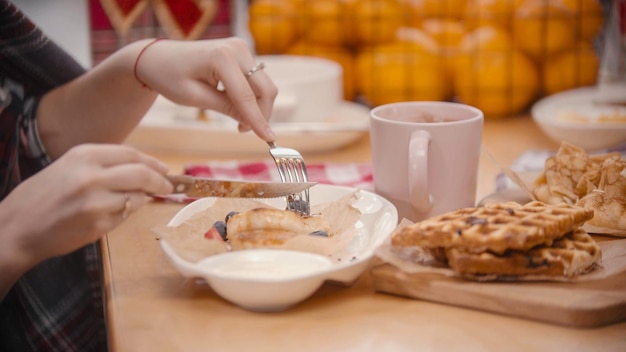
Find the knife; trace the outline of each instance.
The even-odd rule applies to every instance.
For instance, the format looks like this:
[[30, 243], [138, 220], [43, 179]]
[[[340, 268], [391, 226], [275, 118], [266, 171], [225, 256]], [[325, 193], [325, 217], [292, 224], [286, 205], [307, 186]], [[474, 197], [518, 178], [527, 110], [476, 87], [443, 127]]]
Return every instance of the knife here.
[[168, 180], [174, 185], [174, 193], [183, 193], [190, 197], [212, 197], [241, 198], [273, 198], [287, 196], [299, 193], [318, 183], [312, 182], [252, 182], [240, 181], [218, 180], [201, 178], [185, 175], [167, 175]]

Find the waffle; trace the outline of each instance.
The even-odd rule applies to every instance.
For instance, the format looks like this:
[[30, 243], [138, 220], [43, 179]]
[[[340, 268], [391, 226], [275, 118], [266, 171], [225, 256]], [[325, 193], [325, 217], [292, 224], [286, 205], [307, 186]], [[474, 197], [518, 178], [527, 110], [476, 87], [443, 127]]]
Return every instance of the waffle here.
[[489, 204], [483, 207], [473, 208], [465, 208], [406, 226], [392, 235], [391, 242], [393, 246], [417, 246], [429, 249], [454, 247], [468, 253], [479, 253], [487, 251], [497, 254], [501, 254], [509, 250], [516, 250], [525, 251], [542, 244], [552, 245], [552, 241], [579, 227], [585, 222], [593, 217], [593, 210], [566, 204], [550, 205], [537, 201], [523, 205], [513, 202]]
[[462, 275], [471, 276], [495, 275], [502, 277], [529, 275], [539, 275], [573, 277], [588, 272], [600, 261], [602, 253], [598, 245], [581, 227], [552, 242], [552, 246], [540, 246], [527, 251], [508, 251], [501, 255], [485, 252], [477, 254], [464, 251], [457, 248], [447, 248], [446, 253], [448, 265], [456, 272]]

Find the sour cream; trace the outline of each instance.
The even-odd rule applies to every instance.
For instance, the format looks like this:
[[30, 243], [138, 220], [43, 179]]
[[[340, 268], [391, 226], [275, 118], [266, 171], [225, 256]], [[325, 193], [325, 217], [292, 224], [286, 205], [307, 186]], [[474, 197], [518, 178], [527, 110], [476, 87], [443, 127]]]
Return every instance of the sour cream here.
[[333, 265], [330, 259], [320, 255], [309, 253], [294, 251], [271, 249], [253, 249], [251, 250], [243, 250], [230, 252], [213, 256], [206, 259], [199, 263], [214, 275], [224, 278], [259, 281], [270, 280], [282, 280], [305, 276], [321, 271]]

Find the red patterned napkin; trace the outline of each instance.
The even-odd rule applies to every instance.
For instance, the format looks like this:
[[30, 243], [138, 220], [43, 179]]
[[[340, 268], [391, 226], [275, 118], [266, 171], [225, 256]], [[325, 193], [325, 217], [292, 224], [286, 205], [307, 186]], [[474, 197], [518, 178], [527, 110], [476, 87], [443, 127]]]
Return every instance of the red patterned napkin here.
[[[185, 174], [200, 177], [216, 179], [242, 180], [257, 181], [280, 181], [280, 177], [276, 166], [272, 161], [262, 162], [219, 161], [202, 164], [189, 165], [185, 169]], [[374, 190], [372, 168], [370, 164], [306, 164], [309, 181], [316, 182], [323, 184], [329, 184], [347, 186], [370, 191]], [[189, 202], [195, 199], [186, 197], [181, 197], [177, 195], [167, 197], [167, 200], [179, 202]]]

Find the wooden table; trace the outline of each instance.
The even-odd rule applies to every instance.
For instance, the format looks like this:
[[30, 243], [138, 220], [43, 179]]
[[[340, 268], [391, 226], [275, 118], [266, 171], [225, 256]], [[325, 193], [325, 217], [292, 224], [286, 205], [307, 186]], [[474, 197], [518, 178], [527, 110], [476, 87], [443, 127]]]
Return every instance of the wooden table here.
[[[111, 351], [411, 351], [515, 351], [626, 351], [626, 322], [593, 329], [574, 329], [423, 301], [408, 299], [374, 292], [371, 288], [371, 280], [367, 272], [351, 288], [326, 284], [309, 299], [287, 311], [276, 313], [256, 313], [243, 310], [221, 299], [205, 285], [184, 278], [169, 264], [150, 229], [165, 224], [183, 205], [156, 202], [144, 206], [104, 239], [106, 302]], [[486, 121], [482, 145], [502, 164], [507, 165], [528, 149], [558, 148], [556, 144], [545, 137], [527, 115], [504, 120]], [[369, 136], [365, 135], [362, 139], [344, 149], [329, 154], [305, 155], [307, 162], [370, 162]], [[499, 169], [484, 154], [481, 159], [477, 200], [494, 191], [494, 181]], [[170, 164], [172, 173], [181, 172], [186, 164], [233, 158], [216, 155], [179, 155], [159, 153], [159, 157]], [[255, 157], [242, 155], [242, 160]]]

